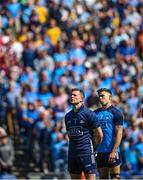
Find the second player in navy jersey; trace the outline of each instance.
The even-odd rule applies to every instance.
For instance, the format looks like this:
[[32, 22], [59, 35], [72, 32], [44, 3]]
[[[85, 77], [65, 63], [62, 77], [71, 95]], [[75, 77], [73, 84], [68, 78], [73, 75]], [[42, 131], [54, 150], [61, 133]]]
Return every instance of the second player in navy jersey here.
[[110, 175], [111, 180], [112, 179], [119, 179], [120, 177], [120, 170], [121, 158], [120, 151], [119, 147], [121, 142], [122, 137], [123, 125], [123, 116], [119, 109], [112, 105], [112, 94], [110, 90], [105, 88], [103, 88], [98, 90], [99, 100], [102, 106], [102, 107], [95, 110], [96, 117], [98, 120], [101, 126], [103, 133], [103, 140], [99, 146], [97, 148], [97, 155], [96, 159], [97, 161], [97, 165], [101, 179], [108, 179]]
[[94, 154], [94, 148], [98, 148], [97, 147], [100, 143], [103, 137], [102, 131], [100, 126], [97, 120], [94, 112], [85, 107], [83, 101], [84, 95], [83, 91], [82, 91], [78, 89], [72, 89], [70, 100], [72, 105], [73, 105], [73, 109], [71, 111], [66, 114], [65, 119], [66, 128], [69, 136], [69, 142], [68, 163], [68, 169], [70, 173], [71, 178], [74, 179], [81, 179], [81, 173], [84, 172], [86, 178], [89, 179], [95, 179], [96, 177], [95, 170], [96, 170]]

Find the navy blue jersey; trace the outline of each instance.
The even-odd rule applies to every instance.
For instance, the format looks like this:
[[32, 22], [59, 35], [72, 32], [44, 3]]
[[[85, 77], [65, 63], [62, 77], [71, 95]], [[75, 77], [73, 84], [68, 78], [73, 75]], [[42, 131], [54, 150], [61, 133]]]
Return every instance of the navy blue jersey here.
[[[121, 112], [116, 107], [112, 106], [110, 106], [110, 107], [106, 109], [100, 108], [96, 110], [95, 111], [96, 117], [98, 120], [101, 126], [103, 133], [103, 140], [99, 146], [98, 145], [97, 152], [110, 152], [112, 151], [115, 140], [116, 135], [116, 131], [115, 126], [119, 125], [123, 126], [123, 116]], [[117, 151], [119, 152], [119, 147]]]
[[70, 140], [69, 145], [69, 156], [73, 156], [73, 157], [77, 156], [81, 156], [90, 155], [92, 152], [93, 154], [93, 146], [92, 142], [93, 130], [94, 128], [98, 128], [99, 126], [99, 125], [96, 119], [95, 113], [84, 106], [83, 106], [79, 108], [78, 112], [75, 112], [72, 110], [66, 114], [65, 119], [66, 128], [69, 133]]

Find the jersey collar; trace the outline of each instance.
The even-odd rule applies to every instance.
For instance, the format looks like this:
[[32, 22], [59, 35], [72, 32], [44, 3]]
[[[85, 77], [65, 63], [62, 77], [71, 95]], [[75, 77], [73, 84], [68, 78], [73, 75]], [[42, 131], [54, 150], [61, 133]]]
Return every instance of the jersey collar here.
[[79, 109], [76, 110], [78, 111], [74, 111], [74, 108], [73, 111], [74, 113], [78, 113], [80, 111], [84, 108], [84, 105], [81, 105]]

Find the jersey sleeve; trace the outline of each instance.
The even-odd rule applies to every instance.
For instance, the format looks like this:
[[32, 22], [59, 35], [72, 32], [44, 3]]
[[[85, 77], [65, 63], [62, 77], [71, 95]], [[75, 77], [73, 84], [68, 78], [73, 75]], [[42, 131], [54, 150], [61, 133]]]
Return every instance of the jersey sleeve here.
[[95, 113], [91, 111], [89, 111], [87, 115], [88, 123], [91, 128], [96, 128], [100, 127], [100, 124], [97, 118]]
[[114, 113], [115, 125], [119, 126], [117, 125], [119, 125], [123, 126], [123, 122], [124, 118], [122, 113], [118, 110], [117, 109]]

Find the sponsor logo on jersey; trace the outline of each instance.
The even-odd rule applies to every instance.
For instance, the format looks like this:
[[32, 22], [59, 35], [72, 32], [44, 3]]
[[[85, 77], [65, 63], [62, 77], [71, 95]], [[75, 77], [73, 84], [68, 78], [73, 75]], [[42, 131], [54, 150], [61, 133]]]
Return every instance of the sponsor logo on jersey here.
[[78, 136], [83, 135], [83, 127], [81, 126], [74, 126], [69, 128], [70, 134], [70, 136]]

